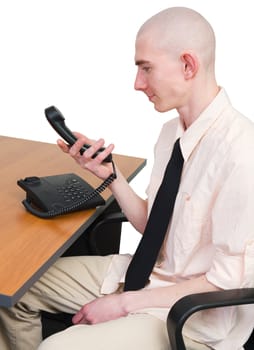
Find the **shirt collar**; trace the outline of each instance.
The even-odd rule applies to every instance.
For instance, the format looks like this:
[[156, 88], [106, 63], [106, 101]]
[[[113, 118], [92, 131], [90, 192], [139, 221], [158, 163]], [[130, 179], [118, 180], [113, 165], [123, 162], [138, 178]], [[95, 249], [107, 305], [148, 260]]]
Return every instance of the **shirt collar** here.
[[181, 148], [182, 153], [185, 161], [187, 161], [194, 149], [197, 145], [201, 139], [206, 133], [207, 131], [212, 125], [220, 116], [226, 107], [231, 104], [225, 90], [222, 87], [219, 92], [211, 103], [207, 107], [191, 125], [187, 130], [184, 130], [179, 117], [179, 121], [177, 131], [177, 137], [181, 138], [180, 142]]

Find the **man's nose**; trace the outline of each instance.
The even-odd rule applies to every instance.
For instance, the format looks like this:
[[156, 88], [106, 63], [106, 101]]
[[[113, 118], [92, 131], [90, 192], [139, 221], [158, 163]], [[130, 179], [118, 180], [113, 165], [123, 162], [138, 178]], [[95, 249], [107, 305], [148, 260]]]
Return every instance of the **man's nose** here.
[[136, 76], [136, 77], [134, 85], [135, 90], [141, 91], [145, 91], [144, 90], [147, 86], [147, 85], [146, 81], [142, 75], [138, 72]]

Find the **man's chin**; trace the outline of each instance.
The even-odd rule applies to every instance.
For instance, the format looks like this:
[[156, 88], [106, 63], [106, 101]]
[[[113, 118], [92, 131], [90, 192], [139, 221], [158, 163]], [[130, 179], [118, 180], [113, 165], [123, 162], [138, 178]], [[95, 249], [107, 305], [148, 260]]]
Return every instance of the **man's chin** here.
[[163, 108], [161, 108], [163, 107], [156, 104], [154, 104], [154, 108], [157, 112], [162, 113], [166, 112], [170, 109]]

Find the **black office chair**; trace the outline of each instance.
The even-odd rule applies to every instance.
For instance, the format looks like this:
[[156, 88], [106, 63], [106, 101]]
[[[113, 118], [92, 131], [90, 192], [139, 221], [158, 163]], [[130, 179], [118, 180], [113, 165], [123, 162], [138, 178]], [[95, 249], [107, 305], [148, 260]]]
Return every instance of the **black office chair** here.
[[[254, 288], [246, 288], [242, 289], [236, 289], [213, 292], [200, 293], [188, 295], [177, 301], [168, 314], [167, 323], [168, 334], [171, 346], [171, 350], [187, 350], [184, 344], [182, 331], [185, 323], [190, 316], [196, 312], [206, 309], [231, 306], [235, 305], [254, 304]], [[118, 225], [127, 220], [123, 213], [122, 214], [119, 210], [107, 213], [100, 219], [93, 228], [89, 241], [90, 250], [93, 254], [102, 255], [108, 254], [111, 250], [110, 245], [113, 241], [113, 253], [118, 253], [120, 245], [120, 241], [119, 228], [121, 232], [121, 226], [115, 226], [117, 229], [116, 237], [113, 236], [112, 242], [108, 238], [108, 233], [112, 233], [112, 225]], [[50, 332], [45, 331], [45, 326], [44, 329], [44, 337], [45, 337], [57, 331], [64, 329], [72, 324], [71, 319], [72, 315], [66, 314], [60, 314], [55, 316], [59, 322], [52, 326]], [[254, 350], [254, 330], [243, 348], [246, 350]], [[105, 234], [105, 225], [109, 225], [111, 230], [107, 229]]]
[[[254, 288], [244, 288], [242, 289], [238, 289], [226, 290], [215, 292], [200, 293], [188, 295], [177, 301], [171, 309], [168, 315], [167, 322], [168, 335], [171, 343], [172, 350], [187, 350], [184, 344], [183, 336], [182, 332], [184, 324], [191, 315], [199, 311], [212, 308], [224, 307], [236, 305], [254, 304]], [[253, 332], [244, 347], [247, 350], [254, 350], [254, 332]]]

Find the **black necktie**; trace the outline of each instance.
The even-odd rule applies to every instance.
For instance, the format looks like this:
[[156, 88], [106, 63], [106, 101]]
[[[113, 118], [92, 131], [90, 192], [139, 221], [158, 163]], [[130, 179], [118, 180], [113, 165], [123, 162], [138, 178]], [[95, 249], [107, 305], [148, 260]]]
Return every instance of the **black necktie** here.
[[177, 139], [174, 145], [171, 157], [166, 168], [162, 182], [157, 193], [141, 240], [127, 270], [124, 287], [124, 291], [141, 289], [146, 285], [155, 263], [166, 233], [173, 210], [176, 196], [179, 187], [184, 160], [181, 152], [179, 139]]

